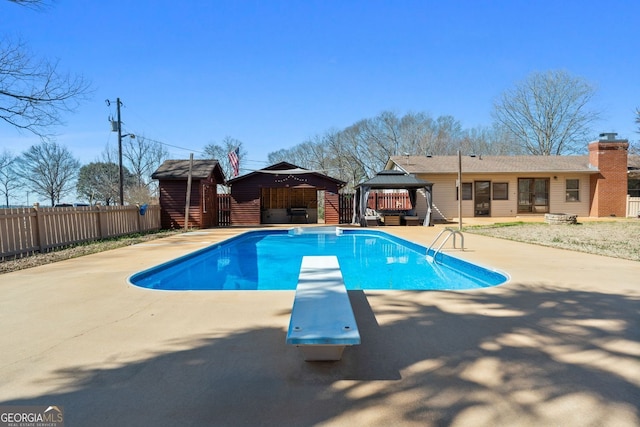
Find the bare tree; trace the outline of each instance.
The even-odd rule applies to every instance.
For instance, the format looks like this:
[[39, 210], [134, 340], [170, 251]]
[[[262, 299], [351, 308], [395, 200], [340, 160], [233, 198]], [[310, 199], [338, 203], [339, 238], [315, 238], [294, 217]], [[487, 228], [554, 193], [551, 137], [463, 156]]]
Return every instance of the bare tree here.
[[37, 145], [32, 146], [19, 157], [16, 163], [18, 174], [28, 188], [41, 196], [49, 198], [53, 207], [61, 198], [73, 190], [77, 174], [81, 163], [64, 147], [55, 142], [44, 141]]
[[536, 155], [557, 155], [577, 152], [584, 149], [585, 142], [592, 133], [590, 127], [599, 117], [599, 113], [590, 109], [589, 104], [595, 94], [595, 90], [585, 79], [573, 76], [564, 71], [549, 71], [542, 73], [534, 73], [511, 89], [503, 93], [495, 103], [493, 115], [496, 121], [507, 129], [516, 143], [528, 153]]
[[123, 157], [127, 163], [130, 171], [137, 180], [137, 185], [143, 187], [149, 184], [151, 175], [168, 157], [169, 154], [166, 148], [159, 142], [148, 139], [143, 136], [138, 135], [123, 142]]
[[[636, 155], [640, 155], [640, 141], [636, 140], [635, 142], [630, 142], [629, 149], [628, 148], [629, 154]], [[636, 108], [635, 115], [636, 115], [635, 119], [635, 123], [639, 126], [638, 127], [637, 133], [640, 133], [640, 108]]]
[[495, 125], [491, 127], [479, 127], [473, 128], [463, 131], [463, 136], [460, 142], [460, 151], [465, 154], [490, 155], [515, 155], [524, 154], [524, 151], [517, 145], [513, 143], [511, 135], [500, 126]]
[[45, 0], [8, 0], [9, 2], [17, 4], [23, 6], [35, 9], [39, 9], [43, 8], [47, 6], [49, 2]]
[[15, 195], [15, 190], [16, 192], [20, 185], [19, 178], [15, 171], [15, 162], [16, 158], [7, 150], [3, 150], [0, 154], [0, 194], [5, 198], [5, 206], [10, 206], [10, 198]]
[[347, 182], [346, 188], [349, 189], [383, 169], [391, 155], [453, 155], [459, 148], [466, 153], [507, 155], [522, 153], [510, 141], [510, 137], [500, 125], [487, 128], [463, 129], [461, 123], [452, 116], [440, 116], [435, 119], [424, 113], [408, 113], [399, 117], [394, 112], [385, 111], [375, 117], [361, 120], [341, 130], [332, 129], [321, 135], [316, 136], [291, 148], [269, 153], [268, 159], [272, 163], [287, 161], [309, 169], [322, 169], [329, 175]]
[[[29, 131], [45, 139], [51, 136], [51, 127], [62, 124], [62, 114], [75, 111], [81, 101], [85, 99], [90, 91], [90, 84], [83, 77], [61, 72], [58, 68], [58, 62], [35, 58], [29, 51], [25, 43], [20, 40], [13, 40], [5, 37], [0, 40], [0, 119], [16, 128]], [[36, 0], [9, 0], [14, 3], [32, 8], [41, 8], [48, 2]]]
[[348, 189], [383, 169], [390, 156], [398, 154], [424, 155], [431, 154], [438, 155], [454, 153], [463, 141], [465, 136], [460, 123], [451, 116], [441, 116], [435, 120], [423, 113], [408, 113], [401, 117], [392, 112], [386, 111], [375, 117], [361, 120], [342, 130], [331, 130], [322, 135], [313, 138], [287, 150], [281, 150], [269, 154], [269, 161], [286, 160], [306, 168], [330, 170], [330, 175], [347, 182]]
[[[139, 135], [129, 138], [123, 138], [122, 144], [123, 154], [123, 167], [125, 200], [130, 204], [139, 204], [148, 203], [158, 196], [157, 182], [151, 179], [151, 175], [168, 157], [168, 152], [162, 143]], [[118, 148], [107, 145], [99, 158], [97, 163], [106, 163], [119, 164]], [[119, 185], [119, 177], [116, 177], [116, 185]]]
[[[268, 153], [267, 160], [269, 164], [274, 164], [285, 161], [291, 162], [291, 157], [290, 150], [286, 149], [280, 149], [273, 152]], [[306, 167], [300, 163], [299, 166]]]

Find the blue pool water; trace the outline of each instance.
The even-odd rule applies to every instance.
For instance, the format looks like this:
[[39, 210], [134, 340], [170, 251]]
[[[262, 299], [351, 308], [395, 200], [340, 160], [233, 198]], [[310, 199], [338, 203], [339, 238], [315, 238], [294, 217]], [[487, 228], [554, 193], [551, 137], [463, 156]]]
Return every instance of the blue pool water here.
[[462, 290], [494, 286], [506, 282], [507, 276], [442, 253], [437, 255], [437, 263], [433, 263], [427, 255], [427, 248], [379, 231], [328, 227], [302, 229], [251, 231], [147, 270], [135, 274], [128, 280], [134, 285], [151, 289], [174, 290], [295, 290], [303, 255], [334, 255], [338, 257], [346, 287], [350, 290]]

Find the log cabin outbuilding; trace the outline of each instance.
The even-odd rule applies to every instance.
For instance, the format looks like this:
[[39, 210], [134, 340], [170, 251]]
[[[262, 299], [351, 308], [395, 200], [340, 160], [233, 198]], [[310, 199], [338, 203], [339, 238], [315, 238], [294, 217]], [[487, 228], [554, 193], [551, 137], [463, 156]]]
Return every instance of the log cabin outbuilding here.
[[225, 184], [224, 174], [217, 160], [208, 160], [201, 159], [192, 161], [188, 160], [167, 160], [152, 174], [152, 178], [159, 180], [159, 200], [161, 208], [161, 225], [162, 229], [182, 228], [185, 226], [185, 214], [189, 176], [191, 173], [191, 187], [189, 203], [188, 227], [205, 228], [219, 226], [218, 209], [217, 184]]
[[270, 166], [227, 181], [227, 185], [231, 186], [231, 225], [285, 224], [290, 223], [312, 223], [339, 224], [339, 190], [347, 183], [326, 175], [319, 171], [307, 170], [286, 162], [281, 162]]

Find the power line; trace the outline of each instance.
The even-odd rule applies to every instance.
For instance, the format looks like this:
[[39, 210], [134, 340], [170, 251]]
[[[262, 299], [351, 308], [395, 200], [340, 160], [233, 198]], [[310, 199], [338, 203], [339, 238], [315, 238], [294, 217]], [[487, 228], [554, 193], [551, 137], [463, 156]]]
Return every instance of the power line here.
[[136, 135], [140, 135], [137, 137], [156, 143], [169, 147], [194, 153], [202, 154], [206, 154], [205, 152], [188, 148], [182, 147], [175, 145], [167, 143], [144, 136], [142, 134], [136, 133]]
[[[195, 153], [203, 155], [207, 155], [207, 153], [203, 151], [183, 147], [171, 144], [151, 138], [147, 137], [140, 133], [134, 132], [130, 133], [136, 134], [138, 138], [140, 138], [169, 147], [176, 149], [183, 150], [188, 152]], [[265, 164], [269, 163], [266, 161], [254, 160], [242, 158], [241, 161], [243, 162], [247, 162]]]
[[[139, 138], [143, 138], [152, 142], [160, 144], [167, 147], [172, 147], [170, 148], [186, 151], [192, 153], [196, 153], [200, 155], [204, 155], [208, 154], [200, 150], [196, 150], [168, 143], [144, 136], [144, 133], [140, 132], [129, 132], [132, 134], [136, 134]], [[254, 160], [242, 158], [240, 163], [254, 163], [268, 165], [269, 163], [268, 161]], [[128, 112], [144, 122], [150, 123], [146, 119], [135, 112], [130, 110]], [[111, 106], [109, 102], [106, 103], [111, 112]], [[124, 121], [122, 124], [124, 125]]]

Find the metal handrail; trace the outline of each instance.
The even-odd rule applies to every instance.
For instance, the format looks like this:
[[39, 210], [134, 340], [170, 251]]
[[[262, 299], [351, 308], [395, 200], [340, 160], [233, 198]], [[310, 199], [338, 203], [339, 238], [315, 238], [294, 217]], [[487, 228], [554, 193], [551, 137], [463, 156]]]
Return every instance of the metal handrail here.
[[453, 229], [449, 228], [445, 228], [439, 233], [427, 249], [426, 254], [428, 256], [433, 247], [440, 238], [445, 232], [449, 232], [444, 239], [435, 251], [434, 250], [432, 258], [435, 263], [436, 257], [448, 240], [453, 236], [453, 248], [456, 249], [456, 235], [460, 235], [461, 243], [460, 249], [464, 251], [464, 237], [462, 233], [458, 230]]

